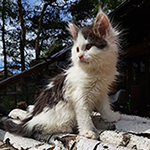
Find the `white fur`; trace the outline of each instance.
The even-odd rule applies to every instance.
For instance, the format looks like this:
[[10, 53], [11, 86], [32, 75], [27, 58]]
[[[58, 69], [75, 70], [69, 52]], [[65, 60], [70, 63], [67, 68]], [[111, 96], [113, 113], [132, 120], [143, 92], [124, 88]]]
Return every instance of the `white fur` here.
[[[120, 118], [120, 114], [116, 113], [111, 110], [108, 97], [109, 87], [115, 79], [117, 72], [116, 66], [117, 62], [118, 52], [117, 36], [115, 31], [110, 27], [109, 35], [108, 33], [105, 38], [107, 42], [107, 46], [103, 50], [99, 50], [94, 46], [88, 51], [84, 51], [85, 47], [89, 40], [85, 40], [80, 30], [77, 35], [76, 39], [72, 48], [72, 57], [71, 57], [73, 65], [66, 71], [65, 90], [64, 96], [65, 102], [61, 101], [56, 106], [51, 109], [47, 107], [43, 110], [43, 112], [33, 117], [33, 119], [26, 123], [26, 128], [31, 129], [36, 125], [42, 126], [42, 132], [45, 134], [61, 132], [72, 132], [72, 128], [77, 125], [79, 130], [80, 134], [86, 137], [95, 139], [97, 136], [96, 129], [93, 124], [91, 117], [92, 111], [96, 108], [100, 113], [102, 117], [105, 121], [112, 122], [118, 121]], [[80, 51], [77, 54], [76, 48], [79, 47]], [[47, 88], [51, 88], [53, 85], [50, 83]], [[81, 59], [78, 58], [79, 55], [83, 55], [83, 58]], [[74, 33], [77, 30], [73, 30]]]
[[[92, 138], [97, 136], [95, 134], [91, 136], [91, 132], [96, 130], [91, 120], [91, 112], [95, 107], [100, 112], [105, 121], [114, 122], [114, 121], [118, 121], [120, 117], [119, 113], [114, 113], [110, 108], [110, 107], [108, 96], [109, 86], [114, 80], [115, 82], [115, 76], [117, 73], [116, 69], [117, 57], [118, 57], [117, 50], [118, 49], [116, 43], [112, 41], [113, 42], [109, 41], [110, 42], [107, 48], [101, 51], [96, 49], [98, 48], [94, 47], [92, 47], [88, 52], [82, 51], [83, 56], [84, 54], [83, 60], [84, 58], [83, 63], [78, 57], [79, 53], [76, 53], [76, 49], [77, 45], [80, 49], [84, 49], [84, 47], [87, 43], [87, 42], [83, 37], [80, 31], [77, 40], [74, 44], [73, 48], [72, 49], [72, 60], [74, 65], [67, 72], [67, 82], [66, 80], [68, 86], [66, 94], [69, 99], [71, 99], [75, 105], [75, 111], [78, 124], [79, 128], [80, 134]], [[111, 37], [106, 37], [109, 38]]]
[[75, 114], [73, 110], [72, 112], [72, 106], [70, 106], [70, 103], [66, 103], [60, 102], [57, 106], [51, 109], [50, 110], [47, 106], [43, 111], [43, 112], [33, 117], [26, 125], [26, 127], [30, 130], [31, 128], [32, 130], [34, 126], [38, 125], [39, 127], [42, 126], [42, 133], [44, 134], [57, 133], [61, 132], [65, 133], [67, 132], [71, 133], [72, 131], [72, 127], [75, 126], [76, 121], [75, 120]]
[[14, 119], [18, 119], [22, 120], [26, 118], [27, 114], [27, 112], [23, 110], [16, 108], [17, 109], [13, 109], [8, 115], [10, 117]]

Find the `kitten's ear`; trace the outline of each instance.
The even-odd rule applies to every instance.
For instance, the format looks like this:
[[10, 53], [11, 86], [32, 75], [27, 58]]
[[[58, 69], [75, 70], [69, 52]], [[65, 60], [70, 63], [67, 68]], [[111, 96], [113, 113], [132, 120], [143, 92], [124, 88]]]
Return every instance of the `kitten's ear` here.
[[106, 15], [101, 11], [97, 14], [95, 21], [94, 22], [94, 31], [98, 32], [100, 36], [101, 36], [105, 37], [108, 33], [109, 35], [110, 27], [110, 23]]
[[74, 41], [75, 40], [77, 39], [78, 32], [78, 28], [73, 24], [69, 22], [68, 23], [68, 28], [67, 28], [71, 35], [72, 35]]

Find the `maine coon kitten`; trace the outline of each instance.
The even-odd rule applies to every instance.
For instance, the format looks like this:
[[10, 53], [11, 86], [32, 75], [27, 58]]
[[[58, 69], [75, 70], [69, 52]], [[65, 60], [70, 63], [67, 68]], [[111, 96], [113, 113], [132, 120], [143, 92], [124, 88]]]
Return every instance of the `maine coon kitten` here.
[[93, 24], [80, 29], [74, 25], [69, 22], [68, 29], [72, 36], [74, 44], [72, 48], [72, 64], [70, 68], [63, 73], [59, 75], [52, 79], [52, 80], [43, 91], [38, 98], [38, 99], [31, 114], [18, 125], [9, 120], [4, 122], [6, 130], [12, 133], [28, 137], [32, 137], [35, 132], [39, 132], [43, 134], [60, 133], [72, 133], [75, 127], [77, 127], [80, 135], [84, 136], [88, 138], [97, 139], [97, 131], [93, 124], [91, 116], [93, 109], [99, 111], [103, 119], [107, 122], [114, 122], [120, 120], [120, 114], [111, 110], [108, 96], [109, 90], [110, 85], [115, 81], [115, 77], [117, 73], [116, 67], [118, 54], [118, 44], [117, 33], [112, 27], [106, 15], [101, 11], [97, 15], [97, 16]]

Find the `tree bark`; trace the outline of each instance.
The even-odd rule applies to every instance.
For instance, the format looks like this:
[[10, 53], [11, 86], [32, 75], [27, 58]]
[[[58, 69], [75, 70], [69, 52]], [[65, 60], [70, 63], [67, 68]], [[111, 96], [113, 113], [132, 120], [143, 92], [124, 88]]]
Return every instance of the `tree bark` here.
[[36, 59], [37, 61], [39, 58], [40, 53], [39, 46], [39, 37], [41, 29], [41, 25], [44, 12], [46, 9], [48, 5], [48, 3], [46, 3], [45, 5], [44, 3], [43, 9], [42, 9], [40, 17], [38, 21], [38, 30], [36, 39], [35, 43], [35, 47]]
[[2, 38], [3, 48], [4, 62], [4, 78], [7, 78], [7, 56], [6, 52], [5, 39], [5, 1], [3, 0], [3, 4], [2, 17], [2, 23], [3, 21], [2, 30]]
[[[150, 124], [150, 119], [137, 116], [131, 116], [122, 114], [121, 116], [121, 120], [116, 123], [114, 123], [116, 127], [116, 129], [115, 130], [111, 130], [107, 127], [106, 129], [101, 128], [101, 129], [97, 128], [100, 136], [99, 137], [100, 141], [96, 140], [88, 139], [84, 137], [80, 136], [76, 134], [51, 134], [43, 135], [39, 133], [34, 134], [33, 137], [35, 139], [21, 137], [19, 136], [13, 135], [9, 133], [2, 130], [0, 130], [0, 141], [1, 141], [5, 142], [8, 138], [9, 139], [10, 145], [18, 149], [22, 149], [21, 148], [25, 149], [30, 148], [31, 150], [34, 149], [54, 149], [61, 150], [59, 149], [68, 150], [85, 150], [83, 149], [90, 150], [100, 150], [104, 149], [117, 150], [124, 150], [139, 149], [150, 150], [150, 132], [149, 128]], [[9, 115], [9, 117], [13, 118], [16, 123], [20, 121], [14, 119], [18, 118], [22, 119], [28, 116], [29, 115], [27, 114], [32, 112], [34, 106], [30, 106], [30, 108], [27, 112], [17, 109], [12, 110]], [[96, 118], [93, 120], [94, 124], [97, 124], [97, 127], [107, 126], [109, 124], [113, 124], [111, 123], [107, 123], [103, 121], [100, 117], [100, 114], [96, 113], [94, 114], [93, 114]], [[39, 142], [39, 141], [43, 141], [44, 142]]]
[[21, 35], [20, 44], [20, 48], [21, 62], [21, 71], [24, 71], [25, 69], [25, 63], [24, 50], [25, 44], [26, 30], [24, 24], [23, 16], [22, 11], [22, 7], [21, 0], [19, 0], [17, 1], [18, 5], [19, 16], [19, 20], [21, 28]]

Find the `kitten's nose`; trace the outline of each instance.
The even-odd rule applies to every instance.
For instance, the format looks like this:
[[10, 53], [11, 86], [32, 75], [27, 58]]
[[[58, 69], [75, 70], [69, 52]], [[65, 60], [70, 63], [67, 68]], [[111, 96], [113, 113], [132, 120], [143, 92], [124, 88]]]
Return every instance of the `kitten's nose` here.
[[78, 57], [80, 60], [83, 56], [84, 55], [79, 55]]

